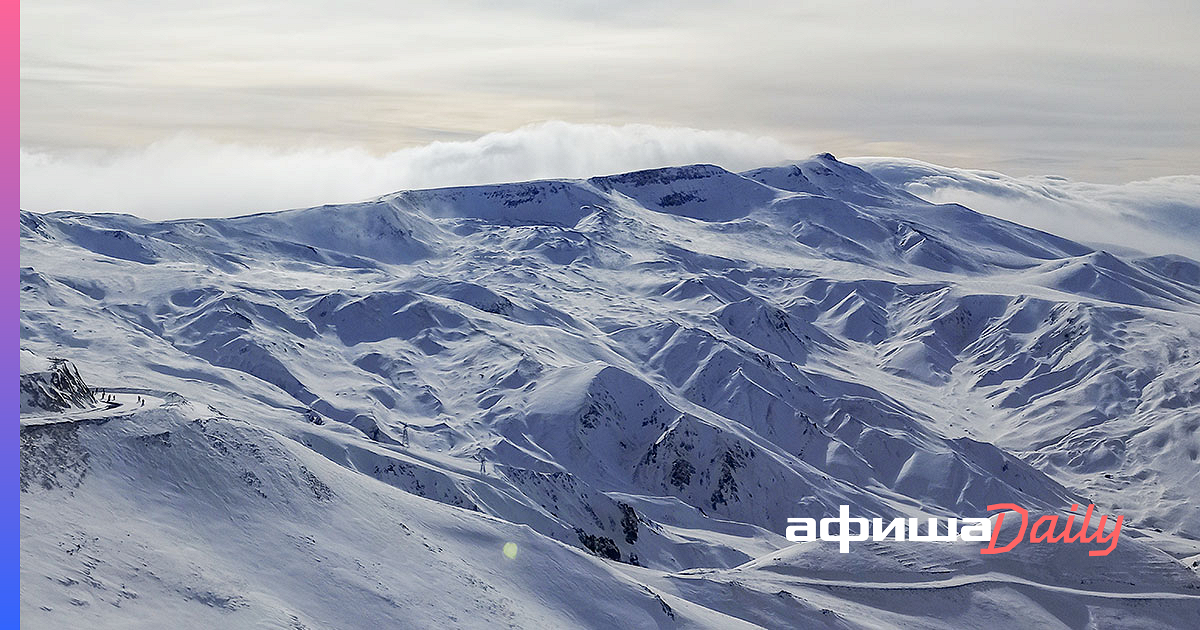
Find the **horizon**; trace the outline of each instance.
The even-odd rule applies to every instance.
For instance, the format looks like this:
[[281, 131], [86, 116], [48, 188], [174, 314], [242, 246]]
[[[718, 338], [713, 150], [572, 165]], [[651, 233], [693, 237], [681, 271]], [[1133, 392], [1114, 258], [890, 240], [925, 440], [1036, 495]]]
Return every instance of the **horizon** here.
[[[166, 195], [130, 189], [139, 174], [142, 186], [185, 189], [229, 185], [223, 209], [297, 206], [282, 188], [304, 186], [331, 163], [378, 179], [370, 194], [428, 185], [443, 164], [395, 158], [463, 145], [476, 147], [475, 166], [488, 169], [494, 159], [525, 160], [491, 181], [572, 175], [547, 172], [570, 146], [581, 153], [617, 152], [611, 172], [705, 160], [727, 168], [826, 151], [841, 156], [894, 156], [1021, 177], [1055, 175], [1086, 182], [1121, 184], [1164, 176], [1200, 174], [1200, 47], [1190, 27], [1200, 21], [1200, 5], [1185, 2], [1119, 3], [1098, 11], [1083, 3], [1009, 5], [985, 15], [944, 0], [909, 6], [884, 6], [855, 2], [819, 7], [773, 2], [745, 10], [707, 2], [688, 9], [665, 0], [618, 8], [586, 2], [533, 2], [499, 8], [468, 0], [417, 9], [370, 0], [334, 8], [311, 2], [218, 2], [197, 9], [124, 0], [98, 5], [50, 0], [23, 8], [21, 37], [22, 205], [30, 208], [131, 209], [154, 202], [157, 214], [189, 213]], [[346, 199], [345, 183], [330, 182], [302, 198], [312, 204]], [[449, 185], [478, 184], [482, 178], [461, 174], [436, 181]], [[245, 191], [254, 179], [275, 190], [277, 199]], [[399, 161], [413, 172], [370, 173]], [[70, 189], [91, 189], [85, 199]]]

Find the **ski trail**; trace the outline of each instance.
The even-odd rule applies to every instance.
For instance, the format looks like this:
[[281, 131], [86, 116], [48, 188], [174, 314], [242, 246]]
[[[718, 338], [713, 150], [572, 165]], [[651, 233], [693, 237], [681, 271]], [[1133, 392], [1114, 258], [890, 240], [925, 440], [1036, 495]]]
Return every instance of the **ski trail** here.
[[102, 396], [113, 400], [103, 402], [95, 407], [58, 412], [47, 412], [22, 414], [20, 418], [21, 427], [103, 420], [127, 416], [133, 413], [166, 405], [172, 394], [131, 388], [116, 388], [104, 391]]

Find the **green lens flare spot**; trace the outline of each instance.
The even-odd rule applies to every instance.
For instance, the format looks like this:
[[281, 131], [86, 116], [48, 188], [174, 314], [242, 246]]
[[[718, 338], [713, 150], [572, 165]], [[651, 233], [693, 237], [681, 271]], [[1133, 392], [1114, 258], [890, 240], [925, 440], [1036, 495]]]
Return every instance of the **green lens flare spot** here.
[[518, 544], [511, 542], [506, 542], [503, 547], [503, 554], [512, 561], [517, 556], [518, 548]]

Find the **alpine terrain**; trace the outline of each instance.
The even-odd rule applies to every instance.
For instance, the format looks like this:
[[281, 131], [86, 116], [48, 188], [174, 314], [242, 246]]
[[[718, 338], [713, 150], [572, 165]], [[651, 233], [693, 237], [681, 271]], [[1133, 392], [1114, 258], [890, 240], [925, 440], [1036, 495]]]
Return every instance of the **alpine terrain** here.
[[[401, 192], [366, 202], [219, 219], [149, 222], [125, 214], [21, 214], [21, 473], [22, 619], [29, 628], [1196, 628], [1200, 616], [1200, 263], [1180, 256], [1121, 256], [952, 205], [931, 204], [827, 154], [738, 174], [704, 164], [599, 177]], [[1022, 544], [1005, 554], [981, 555], [978, 542], [862, 541], [843, 554], [832, 542], [791, 543], [783, 536], [788, 518], [836, 516], [841, 504], [860, 517], [978, 517], [999, 502], [1063, 516], [1076, 503], [1126, 521], [1110, 555], [1089, 557], [1086, 544]]]

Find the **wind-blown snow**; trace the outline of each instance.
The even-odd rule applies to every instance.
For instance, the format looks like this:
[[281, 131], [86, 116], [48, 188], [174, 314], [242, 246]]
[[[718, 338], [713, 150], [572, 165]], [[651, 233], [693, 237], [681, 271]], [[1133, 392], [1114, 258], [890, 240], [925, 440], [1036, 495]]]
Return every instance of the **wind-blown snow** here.
[[959, 202], [984, 213], [1107, 248], [1161, 254], [1194, 255], [1200, 242], [1200, 175], [1169, 176], [1120, 184], [1097, 184], [1073, 181], [1058, 177], [1011, 177], [996, 172], [944, 167], [903, 158], [855, 158], [850, 161], [878, 178], [930, 201], [941, 203]]
[[287, 150], [262, 146], [222, 143], [192, 135], [173, 136], [143, 147], [110, 152], [21, 150], [21, 207], [39, 211], [66, 209], [128, 212], [147, 218], [164, 219], [185, 216], [230, 216], [251, 211], [360, 199], [403, 188], [496, 183], [548, 177], [576, 177], [706, 161], [736, 169], [783, 161], [802, 152], [795, 147], [771, 138], [730, 131], [632, 124], [607, 125], [547, 121], [461, 141], [439, 141], [376, 155], [360, 148], [333, 149], [312, 147]]
[[[1181, 256], [1128, 258], [949, 204], [937, 206], [826, 154], [793, 164], [738, 173], [703, 164], [581, 179], [400, 192], [367, 202], [224, 219], [152, 222], [125, 215], [22, 213], [22, 341], [32, 372], [45, 373], [51, 357], [72, 361], [84, 385], [115, 397], [111, 407], [22, 416], [23, 613], [29, 627], [99, 626], [432, 627], [1085, 627], [1184, 627], [1200, 613], [1200, 504], [1200, 264]], [[977, 544], [865, 543], [844, 557], [822, 543], [791, 545], [781, 536], [788, 516], [832, 517], [844, 503], [859, 517], [977, 516], [1001, 501], [1047, 513], [1090, 501], [1127, 517], [1126, 529], [1113, 556], [1092, 558], [1077, 547], [1034, 546], [1003, 556], [980, 556]]]

